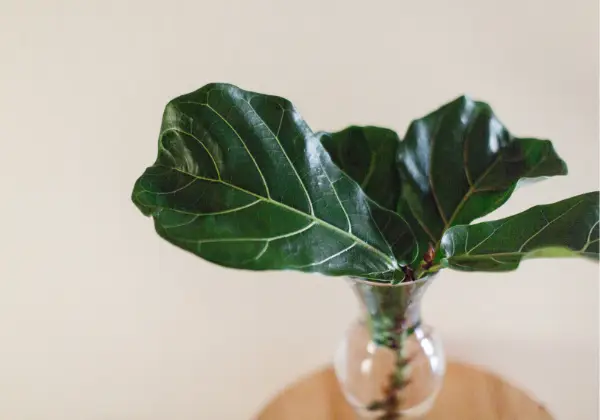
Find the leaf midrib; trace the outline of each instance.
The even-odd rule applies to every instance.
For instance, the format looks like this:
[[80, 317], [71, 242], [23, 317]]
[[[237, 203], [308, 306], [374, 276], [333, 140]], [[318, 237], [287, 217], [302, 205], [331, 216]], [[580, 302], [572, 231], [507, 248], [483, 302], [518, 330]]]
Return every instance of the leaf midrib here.
[[[482, 175], [478, 177], [475, 183], [470, 184], [469, 188], [467, 192], [463, 197], [455, 209], [455, 210], [448, 221], [445, 224], [442, 232], [445, 232], [452, 224], [470, 197], [475, 193], [479, 191], [477, 187], [482, 180], [488, 175], [499, 162], [501, 159], [501, 152], [499, 152], [498, 155], [494, 161], [486, 170]], [[438, 247], [441, 241], [441, 237], [436, 245], [436, 249]], [[467, 162], [465, 162], [465, 167], [467, 167]], [[468, 137], [464, 140], [467, 141]]]
[[549, 245], [526, 251], [506, 252], [496, 253], [482, 254], [468, 255], [464, 254], [456, 256], [446, 257], [445, 259], [449, 261], [453, 261], [455, 260], [459, 261], [472, 260], [483, 259], [487, 259], [495, 257], [512, 256], [521, 256], [531, 254], [547, 248], [559, 248], [564, 249], [577, 254], [588, 254], [597, 255], [596, 253], [592, 253], [580, 250], [573, 249], [565, 246]]
[[[442, 236], [436, 243], [435, 249], [438, 249], [439, 246], [443, 237], [443, 233], [448, 229], [449, 229], [456, 218], [457, 217], [469, 198], [474, 194], [478, 192], [484, 191], [477, 188], [478, 186], [493, 169], [502, 159], [503, 154], [504, 150], [500, 150], [498, 155], [494, 161], [486, 170], [482, 175], [478, 177], [475, 183], [470, 184], [469, 188], [467, 192], [463, 197], [450, 218], [444, 226]], [[532, 169], [536, 168], [543, 162], [548, 158], [548, 152], [541, 160], [523, 176], [524, 177], [531, 172]], [[465, 140], [465, 143], [468, 139], [468, 136]], [[465, 162], [465, 167], [467, 166], [467, 162]]]
[[[252, 192], [245, 189], [221, 180], [202, 177], [182, 170], [178, 168], [174, 168], [159, 164], [154, 165], [159, 166], [176, 171], [199, 180], [216, 183], [220, 183], [226, 186], [240, 191], [253, 196], [261, 200], [270, 204], [275, 205], [303, 216], [324, 227], [355, 241], [360, 245], [369, 250], [382, 257], [385, 261], [396, 269], [398, 268], [398, 262], [385, 254], [381, 251], [366, 242], [360, 238], [341, 229], [323, 220], [283, 203], [274, 200], [270, 198], [266, 198], [258, 194]], [[374, 205], [379, 205], [374, 202], [373, 201]]]

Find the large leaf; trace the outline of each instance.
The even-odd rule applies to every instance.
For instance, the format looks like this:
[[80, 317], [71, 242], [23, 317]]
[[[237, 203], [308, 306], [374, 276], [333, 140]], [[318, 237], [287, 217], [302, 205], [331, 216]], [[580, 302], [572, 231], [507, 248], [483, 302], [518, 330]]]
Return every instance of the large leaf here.
[[412, 122], [399, 148], [398, 161], [402, 178], [404, 182], [400, 207], [403, 211], [410, 210], [426, 233], [426, 238], [420, 238], [420, 242], [429, 241], [438, 246], [444, 231], [451, 226], [468, 223], [491, 212], [500, 206], [509, 198], [520, 179], [567, 174], [566, 165], [557, 155], [550, 141], [513, 137], [495, 116], [487, 104], [474, 101], [466, 97], [460, 97], [426, 116]]
[[599, 192], [591, 192], [548, 205], [535, 206], [519, 214], [499, 220], [450, 228], [443, 236], [442, 245], [444, 256], [442, 265], [461, 270], [504, 271], [516, 269], [522, 259], [538, 257], [580, 256], [598, 259], [599, 250]]
[[175, 99], [168, 104], [164, 113], [157, 160], [138, 180], [133, 190], [133, 200], [144, 214], [153, 216], [157, 232], [168, 241], [205, 259], [224, 266], [255, 270], [294, 270], [361, 277], [380, 281], [398, 281], [404, 277], [400, 266], [412, 262], [416, 255], [415, 242], [410, 228], [400, 216], [381, 207], [365, 195], [357, 184], [334, 165], [315, 134], [310, 129], [290, 102], [282, 98], [249, 92], [228, 84], [212, 84]]
[[370, 126], [351, 126], [339, 132], [329, 133], [320, 133], [321, 141], [335, 164], [359, 184], [367, 195], [382, 206], [395, 211], [400, 194], [401, 183], [397, 171], [396, 158], [397, 150], [400, 140], [397, 134], [392, 130], [385, 128]]
[[359, 184], [368, 196], [384, 207], [397, 212], [407, 221], [416, 237], [419, 238], [417, 260], [421, 260], [431, 241], [404, 202], [400, 200], [402, 184], [396, 161], [400, 140], [397, 134], [391, 129], [372, 126], [351, 126], [339, 132], [329, 133], [319, 133], [321, 141], [335, 164]]

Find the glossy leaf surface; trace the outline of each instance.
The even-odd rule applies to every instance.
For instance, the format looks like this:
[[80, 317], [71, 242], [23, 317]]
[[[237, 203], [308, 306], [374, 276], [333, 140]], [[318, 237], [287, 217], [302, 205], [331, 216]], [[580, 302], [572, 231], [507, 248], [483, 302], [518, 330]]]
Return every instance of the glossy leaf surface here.
[[400, 194], [401, 183], [397, 173], [396, 156], [400, 140], [397, 134], [392, 130], [385, 128], [370, 126], [351, 126], [339, 132], [329, 133], [319, 133], [321, 141], [335, 164], [360, 185], [364, 192], [372, 199], [385, 208], [395, 210]]
[[442, 245], [444, 256], [442, 265], [461, 270], [496, 271], [506, 271], [515, 269], [524, 258], [578, 256], [598, 259], [599, 247], [599, 192], [590, 192], [552, 204], [536, 206], [516, 215], [495, 221], [451, 227], [443, 236]]
[[224, 266], [255, 270], [294, 270], [361, 277], [380, 281], [397, 281], [403, 278], [400, 266], [412, 261], [417, 253], [411, 229], [400, 216], [379, 206], [362, 192], [361, 187], [334, 165], [320, 142], [290, 102], [282, 98], [249, 92], [228, 84], [212, 84], [169, 102], [164, 113], [157, 160], [138, 180], [133, 190], [133, 200], [144, 214], [153, 216], [157, 232], [168, 241], [205, 259]]
[[339, 132], [329, 133], [320, 133], [321, 141], [335, 164], [359, 184], [368, 196], [384, 207], [397, 212], [407, 221], [416, 237], [420, 239], [417, 249], [417, 260], [421, 260], [431, 241], [415, 218], [406, 204], [400, 200], [402, 184], [396, 160], [400, 143], [398, 135], [392, 130], [386, 128], [370, 126], [351, 126]]
[[513, 137], [495, 116], [487, 104], [474, 101], [466, 97], [460, 97], [421, 119], [412, 122], [399, 148], [398, 161], [401, 175], [404, 182], [400, 207], [411, 211], [426, 234], [420, 241], [438, 244], [445, 230], [453, 225], [466, 224], [495, 210], [509, 198], [520, 179], [567, 174], [566, 164], [558, 157], [550, 141]]

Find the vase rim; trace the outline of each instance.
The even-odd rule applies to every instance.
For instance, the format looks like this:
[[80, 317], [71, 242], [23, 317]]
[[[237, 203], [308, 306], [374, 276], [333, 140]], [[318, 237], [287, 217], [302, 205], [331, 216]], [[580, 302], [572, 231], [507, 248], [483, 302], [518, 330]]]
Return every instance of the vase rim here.
[[408, 282], [403, 282], [395, 284], [389, 283], [378, 282], [364, 279], [356, 277], [350, 277], [349, 279], [351, 282], [364, 284], [377, 287], [402, 287], [418, 285], [433, 281], [434, 278], [437, 277], [437, 273], [433, 273], [422, 278]]

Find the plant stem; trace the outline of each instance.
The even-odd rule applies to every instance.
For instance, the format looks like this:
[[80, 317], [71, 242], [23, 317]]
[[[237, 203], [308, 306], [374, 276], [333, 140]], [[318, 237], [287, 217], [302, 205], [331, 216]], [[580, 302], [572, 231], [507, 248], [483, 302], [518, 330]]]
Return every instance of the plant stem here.
[[423, 278], [423, 277], [431, 275], [437, 272], [441, 269], [443, 268], [441, 264], [435, 264], [437, 265], [433, 265], [425, 270], [420, 268], [416, 271], [415, 278], [417, 280]]
[[372, 410], [383, 410], [382, 415], [376, 420], [396, 420], [402, 417], [398, 411], [401, 401], [399, 393], [404, 387], [408, 385], [409, 381], [405, 379], [407, 366], [410, 361], [404, 357], [404, 351], [407, 340], [411, 333], [405, 328], [404, 321], [404, 317], [395, 319], [394, 325], [391, 331], [380, 335], [375, 332], [374, 337], [374, 341], [378, 344], [393, 350], [396, 356], [395, 370], [389, 376], [387, 385], [384, 390], [384, 396], [383, 400], [371, 404]]
[[378, 420], [389, 420], [401, 418], [399, 412], [404, 402], [401, 400], [404, 388], [409, 385], [408, 379], [410, 362], [408, 350], [412, 335], [420, 323], [420, 301], [422, 293], [426, 290], [427, 282], [412, 282], [401, 285], [388, 287], [371, 285], [359, 282], [355, 284], [355, 289], [366, 311], [366, 321], [372, 341], [376, 346], [386, 348], [393, 352], [395, 356], [395, 363], [382, 391], [382, 397], [368, 405], [367, 410], [378, 413]]

